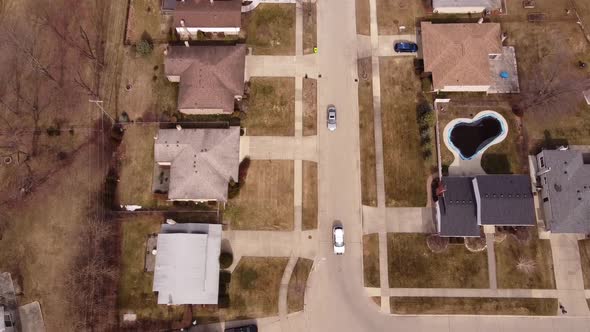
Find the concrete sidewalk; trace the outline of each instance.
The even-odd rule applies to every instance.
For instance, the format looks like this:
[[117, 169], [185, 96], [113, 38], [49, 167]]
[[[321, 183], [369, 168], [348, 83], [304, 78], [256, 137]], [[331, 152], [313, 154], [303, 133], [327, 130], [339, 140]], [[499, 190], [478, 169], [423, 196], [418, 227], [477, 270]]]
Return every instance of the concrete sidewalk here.
[[240, 158], [242, 159], [247, 155], [253, 160], [301, 160], [318, 161], [318, 149], [316, 136], [295, 137], [255, 136], [242, 136], [240, 139]]
[[246, 57], [245, 72], [245, 80], [249, 80], [252, 77], [258, 76], [267, 77], [302, 77], [306, 75], [311, 78], [317, 78], [319, 74], [317, 64], [317, 57], [314, 53], [310, 55], [290, 56], [266, 56], [250, 55]]
[[406, 208], [379, 208], [367, 206], [363, 206], [363, 232], [366, 234], [382, 232], [415, 233], [435, 233], [435, 228], [433, 218], [434, 209], [426, 207]]

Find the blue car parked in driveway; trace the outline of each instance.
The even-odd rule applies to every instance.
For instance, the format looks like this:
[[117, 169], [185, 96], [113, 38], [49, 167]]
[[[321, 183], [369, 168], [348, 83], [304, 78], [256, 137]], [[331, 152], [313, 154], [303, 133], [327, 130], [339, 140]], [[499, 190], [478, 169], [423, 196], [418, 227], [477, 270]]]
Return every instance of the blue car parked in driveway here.
[[410, 42], [398, 42], [394, 44], [394, 51], [398, 53], [414, 53], [418, 51], [418, 46], [416, 43]]

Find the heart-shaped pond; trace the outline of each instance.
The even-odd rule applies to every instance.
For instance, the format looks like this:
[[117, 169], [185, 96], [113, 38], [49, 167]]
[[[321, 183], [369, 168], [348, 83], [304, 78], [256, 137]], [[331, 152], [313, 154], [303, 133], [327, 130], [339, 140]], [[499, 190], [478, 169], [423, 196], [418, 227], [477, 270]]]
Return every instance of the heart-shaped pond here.
[[450, 122], [445, 129], [447, 140], [445, 140], [450, 150], [464, 160], [470, 160], [481, 154], [492, 145], [496, 144], [503, 140], [507, 133], [507, 128], [506, 121], [500, 114], [490, 111], [479, 112], [473, 119], [458, 118]]

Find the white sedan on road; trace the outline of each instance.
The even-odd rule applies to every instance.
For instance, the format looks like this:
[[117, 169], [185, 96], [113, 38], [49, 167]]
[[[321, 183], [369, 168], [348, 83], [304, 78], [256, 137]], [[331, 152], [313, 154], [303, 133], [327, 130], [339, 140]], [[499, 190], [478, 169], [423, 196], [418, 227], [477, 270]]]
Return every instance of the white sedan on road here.
[[333, 240], [334, 252], [336, 255], [340, 255], [344, 254], [345, 250], [344, 237], [344, 232], [342, 226], [334, 226], [333, 229]]

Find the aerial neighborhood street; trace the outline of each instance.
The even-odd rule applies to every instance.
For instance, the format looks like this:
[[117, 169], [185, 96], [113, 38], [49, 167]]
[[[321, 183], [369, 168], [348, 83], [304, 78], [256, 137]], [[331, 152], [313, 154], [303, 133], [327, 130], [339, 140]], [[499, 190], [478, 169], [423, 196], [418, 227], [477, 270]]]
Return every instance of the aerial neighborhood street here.
[[590, 67], [590, 2], [578, 0], [134, 0], [123, 1], [5, 0], [0, 6], [0, 72], [5, 79], [0, 88], [0, 323], [0, 331], [226, 331], [230, 332], [351, 331], [590, 331]]

